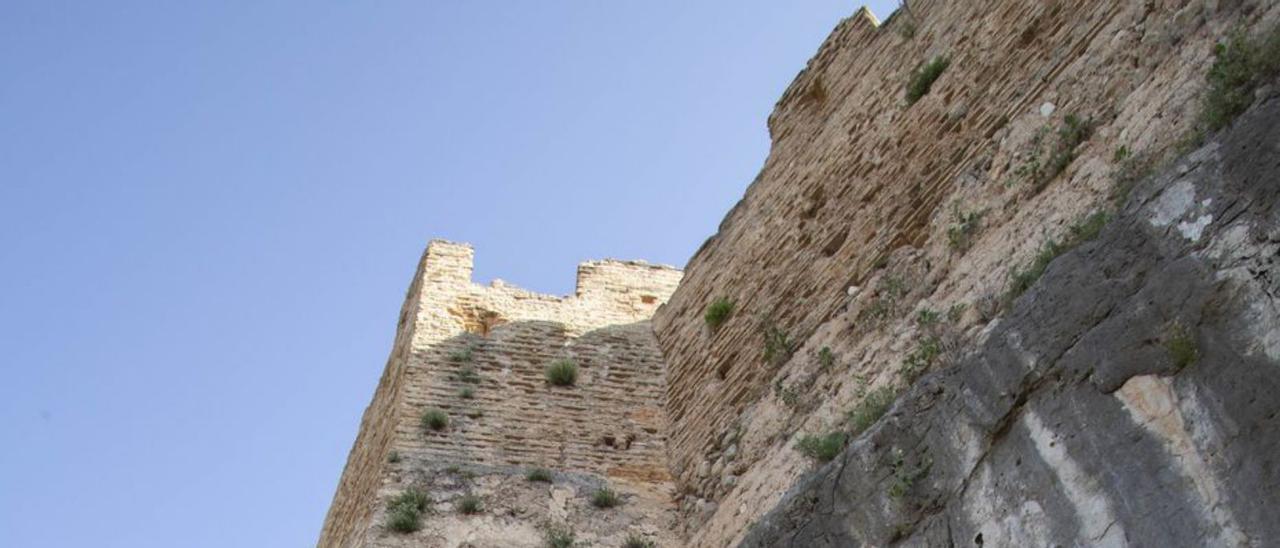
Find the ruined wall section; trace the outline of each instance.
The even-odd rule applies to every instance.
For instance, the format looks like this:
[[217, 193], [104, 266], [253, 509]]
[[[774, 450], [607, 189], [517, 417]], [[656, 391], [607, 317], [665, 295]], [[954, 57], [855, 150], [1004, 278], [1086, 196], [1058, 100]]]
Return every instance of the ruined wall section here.
[[[394, 376], [395, 389], [381, 390], [367, 413], [360, 440], [378, 438], [378, 444], [356, 442], [359, 467], [349, 466], [343, 477], [359, 473], [361, 489], [340, 490], [326, 525], [322, 546], [456, 545], [466, 541], [478, 546], [537, 546], [545, 523], [562, 523], [578, 529], [580, 538], [604, 538], [638, 532], [659, 537], [671, 530], [669, 477], [665, 462], [665, 368], [648, 319], [669, 296], [682, 276], [679, 270], [640, 262], [594, 261], [579, 265], [576, 295], [564, 298], [529, 292], [496, 280], [486, 287], [472, 283], [473, 249], [465, 245], [434, 240], [429, 246], [411, 296], [411, 347]], [[422, 530], [409, 534], [394, 534], [382, 526], [386, 500], [411, 485], [426, 489], [437, 505], [447, 507], [466, 495], [480, 496], [490, 508], [478, 517], [455, 516], [448, 509], [424, 517]], [[597, 516], [586, 502], [592, 491], [608, 484], [629, 502], [616, 512]], [[545, 381], [545, 367], [559, 359], [572, 360], [578, 367], [578, 382], [572, 387], [552, 387]], [[558, 479], [550, 486], [528, 484], [523, 475], [532, 467], [554, 470]], [[421, 418], [427, 410], [439, 410], [448, 415], [449, 427], [437, 431], [422, 427]]]
[[[782, 97], [768, 123], [774, 143], [764, 166], [744, 196], [688, 264], [684, 282], [653, 321], [668, 367], [671, 466], [685, 496], [681, 502], [692, 546], [720, 546], [740, 540], [753, 521], [770, 508], [813, 463], [793, 449], [799, 436], [841, 428], [847, 413], [876, 388], [910, 384], [901, 371], [927, 334], [916, 321], [922, 309], [944, 317], [947, 349], [973, 343], [996, 316], [1014, 268], [1025, 265], [1049, 239], [1061, 239], [1074, 222], [1110, 206], [1117, 175], [1131, 166], [1125, 159], [1155, 157], [1176, 146], [1190, 130], [1215, 42], [1234, 27], [1277, 18], [1275, 2], [1175, 0], [1116, 2], [1099, 0], [954, 2], [920, 0], [880, 25], [865, 10], [840, 23]], [[917, 66], [942, 56], [951, 62], [923, 99], [909, 105], [904, 92]], [[1058, 158], [1050, 150], [1071, 118], [1092, 128], [1079, 145]], [[721, 297], [734, 301], [736, 310], [725, 324], [712, 331], [702, 320], [706, 305]], [[786, 353], [766, 361], [767, 335]], [[945, 353], [924, 364], [937, 369], [946, 361]]]

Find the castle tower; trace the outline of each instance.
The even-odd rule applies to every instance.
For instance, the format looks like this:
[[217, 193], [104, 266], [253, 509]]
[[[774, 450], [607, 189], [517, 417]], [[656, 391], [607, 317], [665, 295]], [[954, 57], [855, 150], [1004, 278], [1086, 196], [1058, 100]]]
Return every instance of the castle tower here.
[[[466, 541], [476, 546], [538, 546], [548, 526], [573, 528], [578, 536], [617, 544], [628, 534], [665, 535], [670, 528], [670, 482], [665, 463], [664, 366], [648, 320], [674, 290], [682, 272], [669, 267], [617, 260], [589, 261], [578, 266], [576, 294], [565, 298], [533, 293], [496, 281], [486, 287], [471, 282], [474, 252], [469, 245], [438, 241], [429, 244], [402, 307], [394, 348], [373, 399], [365, 414], [323, 529], [319, 546], [456, 546]], [[426, 491], [436, 511], [420, 515], [417, 531], [399, 532], [388, 526], [388, 501], [410, 488]], [[564, 359], [577, 366], [576, 384], [553, 387], [545, 378], [546, 367]], [[622, 495], [622, 505], [607, 512], [592, 508], [591, 495], [605, 486]], [[455, 513], [451, 505], [474, 496], [485, 508], [477, 515]], [[526, 481], [525, 474], [533, 468], [552, 471], [552, 483]], [[434, 427], [423, 418], [430, 413], [436, 420]]]

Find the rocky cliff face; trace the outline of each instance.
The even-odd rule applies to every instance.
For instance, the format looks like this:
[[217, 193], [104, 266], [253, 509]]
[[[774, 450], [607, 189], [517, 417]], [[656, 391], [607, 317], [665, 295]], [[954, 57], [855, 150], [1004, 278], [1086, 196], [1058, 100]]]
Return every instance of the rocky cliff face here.
[[1238, 125], [1140, 186], [1121, 214], [1096, 239], [1058, 258], [1006, 317], [989, 324], [983, 343], [950, 368], [928, 376], [905, 393], [884, 419], [854, 441], [840, 457], [801, 482], [754, 529], [743, 545], [816, 547], [890, 544], [929, 546], [1265, 546], [1280, 538], [1275, 509], [1280, 501], [1280, 301], [1280, 98], [1271, 98], [1241, 120]]

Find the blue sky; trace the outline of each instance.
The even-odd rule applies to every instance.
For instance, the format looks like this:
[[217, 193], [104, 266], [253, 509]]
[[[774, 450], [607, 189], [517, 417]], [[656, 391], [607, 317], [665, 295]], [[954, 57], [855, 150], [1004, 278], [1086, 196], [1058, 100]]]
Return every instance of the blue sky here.
[[[0, 547], [311, 547], [391, 343], [398, 309], [420, 252], [433, 236], [470, 242], [477, 248], [477, 282], [498, 278], [545, 293], [570, 293], [577, 262], [593, 257], [639, 258], [682, 266], [757, 174], [768, 148], [765, 120], [776, 99], [837, 22], [858, 7], [847, 1], [576, 1], [178, 2], [7, 1], [0, 5], [0, 437]], [[884, 18], [893, 0], [871, 7]]]

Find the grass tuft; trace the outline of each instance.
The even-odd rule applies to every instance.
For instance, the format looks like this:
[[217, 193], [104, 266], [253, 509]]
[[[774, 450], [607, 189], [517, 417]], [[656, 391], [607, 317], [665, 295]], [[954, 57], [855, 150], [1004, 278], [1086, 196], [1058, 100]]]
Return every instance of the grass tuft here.
[[724, 297], [720, 297], [707, 306], [704, 316], [705, 322], [709, 328], [713, 330], [717, 329], [729, 319], [734, 309], [734, 302]]
[[897, 392], [893, 386], [883, 386], [868, 393], [847, 415], [849, 424], [853, 435], [861, 434], [882, 417], [891, 407], [897, 396]]
[[906, 384], [911, 385], [924, 374], [942, 352], [942, 345], [940, 339], [935, 336], [928, 336], [919, 340], [916, 347], [905, 359], [899, 371]]
[[544, 533], [544, 540], [546, 548], [573, 548], [576, 542], [576, 536], [574, 530], [564, 525], [548, 524]]
[[1028, 264], [1022, 267], [1014, 267], [1010, 274], [1010, 284], [1003, 299], [1005, 305], [1008, 306], [1034, 284], [1044, 273], [1051, 262], [1062, 254], [1088, 241], [1095, 239], [1110, 221], [1110, 215], [1104, 211], [1098, 211], [1079, 220], [1068, 228], [1066, 239], [1061, 244], [1053, 239], [1047, 241]]
[[949, 66], [950, 58], [944, 55], [936, 57], [928, 62], [923, 64], [914, 71], [907, 86], [906, 99], [910, 106], [929, 93], [934, 83]]
[[530, 482], [534, 482], [551, 483], [553, 480], [553, 476], [550, 470], [543, 468], [535, 468], [527, 471], [525, 478]]
[[387, 510], [385, 526], [389, 529], [398, 533], [409, 533], [417, 531], [421, 526], [421, 513], [406, 507], [392, 507]]
[[941, 320], [941, 314], [934, 310], [927, 308], [922, 308], [917, 311], [916, 321], [917, 325], [923, 328], [927, 328], [937, 325]]
[[443, 410], [431, 408], [425, 411], [421, 418], [421, 424], [423, 428], [433, 431], [444, 431], [449, 425], [449, 417]]
[[894, 452], [894, 459], [892, 463], [892, 480], [887, 493], [894, 498], [900, 498], [906, 495], [918, 480], [928, 475], [933, 462], [927, 458], [917, 466], [910, 466], [905, 462], [904, 453], [900, 449]]
[[835, 458], [843, 449], [847, 435], [840, 430], [823, 435], [807, 434], [798, 441], [795, 447], [799, 452], [807, 457], [823, 462], [828, 462]]
[[468, 494], [459, 498], [455, 503], [455, 509], [458, 513], [466, 515], [473, 515], [483, 512], [483, 499], [476, 495]]
[[451, 352], [448, 357], [450, 361], [460, 363], [467, 363], [473, 360], [473, 350], [469, 347]]
[[764, 358], [767, 363], [774, 366], [780, 366], [789, 360], [794, 350], [794, 344], [785, 332], [773, 325], [767, 325], [764, 329]]
[[821, 370], [827, 370], [834, 366], [836, 359], [835, 354], [829, 347], [825, 346], [820, 349], [818, 355], [818, 359]]
[[573, 362], [566, 359], [562, 359], [554, 362], [547, 367], [545, 373], [546, 379], [548, 383], [554, 386], [575, 386], [578, 375], [578, 366]]
[[961, 211], [958, 204], [953, 209], [954, 222], [948, 228], [946, 233], [949, 247], [954, 250], [962, 253], [970, 248], [974, 238], [981, 227], [982, 218], [985, 212], [981, 211], [971, 211], [967, 212]]
[[597, 508], [606, 509], [615, 507], [621, 504], [621, 498], [618, 493], [607, 487], [601, 487], [592, 494], [591, 503]]
[[1258, 86], [1280, 73], [1280, 25], [1256, 40], [1250, 40], [1241, 29], [1233, 33], [1215, 48], [1215, 61], [1206, 75], [1207, 87], [1202, 105], [1199, 122], [1200, 130], [1217, 131], [1229, 125], [1253, 103], [1254, 93]]
[[627, 537], [623, 543], [622, 548], [656, 548], [656, 542], [638, 534], [632, 534]]
[[477, 384], [481, 382], [481, 377], [474, 367], [467, 365], [460, 368], [456, 376], [457, 380], [464, 383], [473, 384]]
[[430, 508], [430, 499], [426, 492], [416, 487], [410, 487], [388, 501], [385, 526], [393, 531], [400, 533], [410, 533], [416, 531], [420, 528], [421, 514]]

